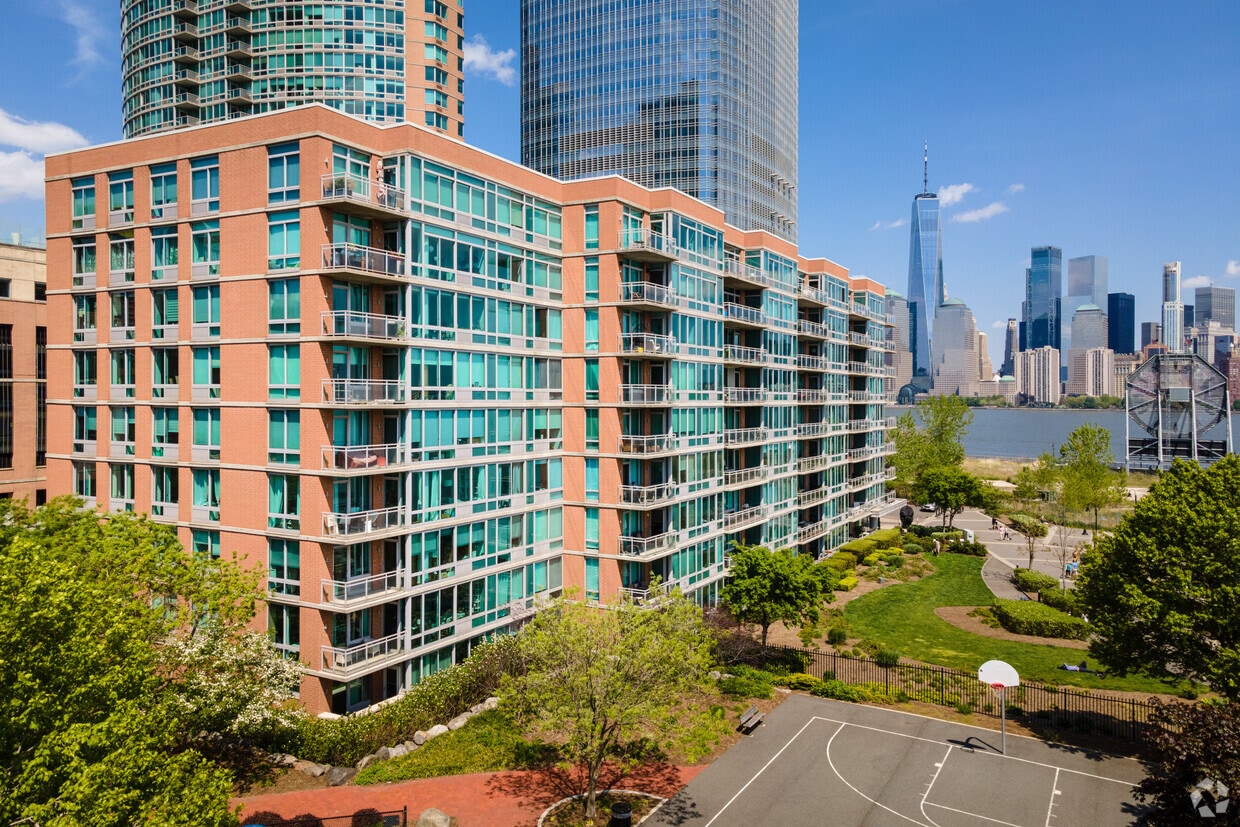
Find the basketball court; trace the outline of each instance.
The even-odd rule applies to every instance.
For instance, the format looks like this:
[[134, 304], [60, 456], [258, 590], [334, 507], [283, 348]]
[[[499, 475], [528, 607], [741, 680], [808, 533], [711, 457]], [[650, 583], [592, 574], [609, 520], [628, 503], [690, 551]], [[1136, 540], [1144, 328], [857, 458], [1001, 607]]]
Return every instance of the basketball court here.
[[999, 732], [882, 709], [795, 695], [766, 716], [766, 722], [722, 756], [644, 823], [688, 827], [723, 827], [727, 825], [917, 825], [924, 827], [1050, 827], [1123, 825], [1132, 823], [1139, 811], [1130, 788], [1144, 777], [1143, 767], [1135, 761], [1008, 734], [1006, 755], [1002, 755]]

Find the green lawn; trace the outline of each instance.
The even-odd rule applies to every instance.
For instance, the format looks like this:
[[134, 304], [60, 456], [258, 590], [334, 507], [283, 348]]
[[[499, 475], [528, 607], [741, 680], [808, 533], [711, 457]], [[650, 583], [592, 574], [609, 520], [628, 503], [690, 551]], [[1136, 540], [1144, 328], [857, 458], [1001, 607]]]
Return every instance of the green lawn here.
[[937, 573], [915, 582], [888, 586], [849, 602], [845, 608], [845, 617], [859, 637], [871, 639], [917, 661], [972, 671], [989, 659], [1003, 660], [1013, 665], [1023, 680], [1136, 692], [1171, 693], [1177, 690], [1158, 680], [1139, 675], [1101, 678], [1097, 676], [1063, 671], [1056, 668], [1061, 663], [1078, 663], [1089, 655], [1083, 650], [1002, 640], [970, 633], [951, 625], [934, 614], [934, 608], [942, 606], [983, 606], [993, 604], [994, 597], [983, 581], [980, 573], [984, 558], [945, 554], [935, 559]]

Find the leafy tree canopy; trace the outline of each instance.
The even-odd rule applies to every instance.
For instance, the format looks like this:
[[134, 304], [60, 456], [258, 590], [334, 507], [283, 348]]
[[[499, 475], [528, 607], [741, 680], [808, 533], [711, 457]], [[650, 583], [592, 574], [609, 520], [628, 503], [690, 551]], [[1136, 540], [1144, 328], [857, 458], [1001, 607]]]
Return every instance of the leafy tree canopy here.
[[961, 465], [965, 457], [962, 441], [975, 415], [963, 398], [955, 396], [932, 396], [918, 401], [915, 416], [909, 411], [899, 418], [891, 437], [897, 449], [890, 459], [896, 470], [897, 486], [909, 491], [915, 487], [920, 476], [926, 469]]
[[640, 606], [627, 600], [603, 610], [561, 598], [537, 614], [516, 639], [525, 669], [522, 675], [506, 678], [502, 692], [503, 702], [531, 731], [558, 743], [569, 762], [586, 768], [586, 815], [592, 818], [597, 814], [596, 795], [599, 774], [605, 760], [634, 738], [671, 721], [679, 694], [699, 684], [710, 662], [701, 611], [675, 590], [668, 597]]
[[1240, 700], [1240, 543], [1240, 459], [1233, 455], [1206, 469], [1178, 461], [1137, 504], [1111, 535], [1101, 537], [1084, 556], [1076, 588], [1097, 634], [1090, 651], [1110, 670], [1123, 674], [1138, 672], [1170, 679], [1187, 678], [1205, 682], [1232, 701]]
[[778, 620], [794, 626], [817, 621], [823, 599], [834, 599], [830, 570], [824, 565], [816, 564], [810, 555], [795, 555], [790, 549], [771, 550], [757, 545], [737, 545], [732, 554], [730, 581], [721, 591], [721, 598], [740, 622], [757, 624], [762, 630], [762, 642], [765, 647], [770, 625]]
[[98, 515], [66, 497], [30, 512], [21, 503], [0, 502], [0, 686], [0, 824], [27, 818], [44, 825], [231, 825], [236, 820], [228, 805], [232, 775], [205, 756], [196, 737], [202, 731], [248, 735], [282, 725], [289, 712], [278, 709], [301, 674], [297, 665], [281, 660], [263, 637], [246, 631], [259, 595], [256, 579], [231, 562], [184, 553], [172, 530], [131, 514]]
[[[1231, 805], [1212, 819], [1214, 823], [1235, 823], [1234, 791], [1240, 788], [1240, 706], [1234, 703], [1220, 704], [1202, 703], [1190, 705], [1179, 703], [1159, 703], [1150, 720], [1152, 740], [1148, 747], [1147, 765], [1151, 774], [1135, 788], [1136, 798], [1152, 807], [1138, 822], [1150, 825], [1198, 825], [1204, 822], [1202, 814], [1193, 808], [1191, 795], [1195, 786], [1207, 778], [1223, 785], [1230, 791]], [[1217, 804], [1218, 795], [1202, 799], [1198, 806]]]
[[1086, 423], [1074, 429], [1060, 449], [1060, 475], [1064, 505], [1070, 509], [1080, 511], [1094, 511], [1095, 517], [1100, 509], [1120, 501], [1124, 492], [1125, 476], [1111, 469], [1114, 462], [1110, 432], [1100, 426]]
[[988, 486], [977, 477], [957, 467], [945, 466], [926, 469], [920, 476], [915, 489], [915, 496], [923, 502], [934, 502], [939, 508], [945, 525], [949, 526], [953, 525], [955, 516], [962, 512], [966, 506], [980, 507], [985, 505], [987, 500]]

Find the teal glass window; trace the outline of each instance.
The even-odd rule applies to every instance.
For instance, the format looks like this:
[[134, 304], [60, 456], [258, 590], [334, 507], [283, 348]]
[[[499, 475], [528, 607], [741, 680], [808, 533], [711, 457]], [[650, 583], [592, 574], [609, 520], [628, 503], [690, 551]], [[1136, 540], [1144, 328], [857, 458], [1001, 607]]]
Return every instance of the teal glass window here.
[[218, 156], [211, 156], [191, 161], [191, 215], [199, 215], [220, 211], [220, 184]]
[[595, 502], [599, 501], [599, 460], [596, 458], [585, 458], [585, 500]]
[[269, 214], [268, 243], [268, 270], [296, 269], [300, 262], [300, 231], [299, 212], [292, 210]]
[[300, 523], [299, 516], [300, 510], [299, 479], [296, 475], [270, 474], [268, 478], [269, 484], [269, 512], [268, 527], [272, 529], [287, 530], [299, 530]]
[[175, 280], [177, 276], [177, 267], [179, 260], [177, 228], [173, 227], [152, 228], [152, 249], [151, 276], [152, 280]]
[[584, 229], [585, 237], [585, 250], [595, 250], [599, 249], [599, 208], [596, 204], [585, 207], [585, 225]]
[[268, 194], [269, 204], [285, 203], [299, 200], [300, 169], [299, 160], [299, 145], [296, 141], [268, 147]]
[[151, 214], [153, 220], [177, 217], [177, 182], [176, 163], [152, 166], [150, 171], [151, 201], [152, 207]]
[[191, 535], [191, 543], [192, 551], [196, 554], [208, 554], [213, 558], [218, 558], [220, 554], [220, 539], [219, 532], [215, 530], [194, 529]]
[[179, 442], [179, 413], [177, 408], [153, 407], [152, 412], [152, 456], [162, 458], [170, 455], [175, 456], [175, 449]]
[[[201, 459], [219, 460], [220, 456], [220, 410], [216, 408], [209, 409], [197, 408], [192, 410], [193, 426], [193, 448], [202, 449]], [[194, 453], [198, 455], [198, 449]]]
[[596, 309], [585, 309], [585, 350], [598, 352], [599, 348], [599, 311]]
[[283, 335], [300, 333], [300, 281], [296, 279], [279, 279], [269, 281], [269, 335]]
[[193, 304], [192, 322], [194, 339], [199, 339], [205, 337], [216, 338], [220, 337], [220, 289], [218, 285], [207, 285], [192, 288]]
[[590, 558], [585, 560], [585, 587], [586, 599], [597, 602], [600, 598], [599, 585], [599, 560], [596, 558]]
[[599, 264], [597, 258], [591, 257], [585, 259], [585, 302], [595, 302], [599, 301]]
[[300, 399], [300, 345], [269, 345], [269, 399]]
[[586, 400], [599, 400], [599, 359], [585, 359], [585, 378]]
[[300, 595], [300, 572], [299, 543], [295, 540], [268, 538], [268, 545], [268, 590], [275, 594]]
[[209, 398], [218, 398], [220, 382], [220, 347], [194, 347], [192, 351], [193, 373], [192, 381], [194, 386], [209, 388]]
[[269, 415], [269, 463], [278, 464], [298, 464], [300, 457], [299, 453], [300, 439], [300, 415], [298, 410], [270, 410]]
[[588, 507], [585, 510], [586, 517], [585, 534], [585, 541], [586, 549], [597, 551], [599, 548], [599, 516], [600, 512], [598, 508]]

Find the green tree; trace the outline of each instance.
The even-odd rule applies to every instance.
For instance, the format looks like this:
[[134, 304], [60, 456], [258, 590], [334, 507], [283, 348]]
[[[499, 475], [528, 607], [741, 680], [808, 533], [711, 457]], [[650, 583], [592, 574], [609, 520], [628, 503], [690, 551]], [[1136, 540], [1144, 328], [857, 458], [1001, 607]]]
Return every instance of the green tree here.
[[[787, 549], [772, 550], [756, 545], [737, 545], [733, 552], [729, 583], [721, 590], [721, 597], [736, 618], [743, 623], [752, 623], [761, 627], [763, 647], [767, 644], [769, 628], [775, 621], [782, 621], [792, 627], [817, 622], [824, 597], [824, 576], [828, 577], [809, 555], [798, 555]], [[833, 599], [833, 592], [826, 591], [826, 599]]]
[[[294, 664], [282, 663], [265, 639], [256, 640], [245, 630], [259, 595], [255, 579], [231, 562], [183, 552], [172, 529], [131, 514], [100, 515], [79, 508], [80, 502], [63, 498], [30, 513], [20, 504], [0, 504], [0, 684], [0, 824], [26, 818], [43, 825], [235, 825], [229, 802], [232, 773], [207, 758], [199, 732], [228, 731], [248, 736], [280, 726], [292, 713], [280, 707], [301, 672]], [[205, 652], [246, 654], [242, 668], [224, 668]], [[258, 685], [274, 675], [283, 676], [286, 685]]]
[[980, 507], [986, 504], [986, 485], [979, 478], [956, 467], [947, 466], [928, 469], [921, 474], [915, 491], [917, 497], [924, 502], [933, 502], [939, 507], [944, 527], [949, 529], [954, 523], [954, 517], [960, 513], [968, 506]]
[[[1152, 806], [1152, 810], [1142, 815], [1139, 823], [1153, 825], [1195, 825], [1203, 823], [1202, 815], [1190, 805], [1190, 795], [1195, 786], [1205, 779], [1221, 782], [1231, 791], [1240, 789], [1240, 708], [1234, 703], [1221, 704], [1207, 703], [1192, 704], [1154, 702], [1156, 709], [1149, 718], [1151, 739], [1147, 747], [1147, 765], [1152, 773], [1135, 788], [1136, 799]], [[1236, 823], [1234, 806], [1211, 820], [1216, 823]], [[1200, 804], [1211, 805], [1216, 801], [1204, 800]]]
[[1236, 703], [1240, 699], [1240, 556], [1240, 460], [1232, 454], [1207, 469], [1179, 461], [1157, 481], [1112, 534], [1100, 537], [1085, 554], [1076, 588], [1096, 634], [1090, 650], [1111, 671], [1121, 674], [1140, 672], [1172, 681], [1185, 678], [1208, 683], [1212, 689]]
[[892, 434], [892, 439], [896, 449], [890, 461], [896, 472], [896, 487], [905, 494], [911, 492], [916, 488], [920, 475], [928, 469], [949, 466], [959, 466], [966, 457], [962, 441], [975, 415], [963, 398], [956, 396], [930, 396], [917, 403], [916, 416], [910, 411], [900, 417]]
[[1095, 531], [1098, 527], [1100, 509], [1119, 502], [1124, 489], [1124, 476], [1110, 469], [1115, 461], [1110, 442], [1110, 432], [1100, 426], [1086, 423], [1074, 429], [1060, 449], [1060, 476], [1062, 483], [1062, 498], [1065, 507], [1075, 511], [1094, 511]]
[[1025, 508], [1038, 497], [1038, 489], [1033, 471], [1027, 466], [1023, 466], [1011, 480], [1014, 484], [1013, 495]]
[[518, 637], [518, 649], [525, 668], [519, 676], [505, 678], [501, 700], [531, 732], [560, 744], [565, 758], [585, 771], [585, 807], [587, 818], [597, 817], [596, 795], [599, 776], [603, 763], [636, 737], [669, 728], [680, 694], [699, 685], [710, 660], [700, 610], [675, 590], [666, 598], [642, 607], [626, 599], [605, 611], [561, 598], [535, 616]]

